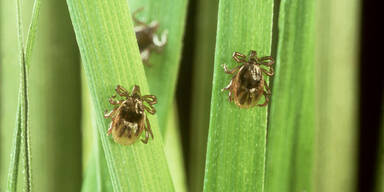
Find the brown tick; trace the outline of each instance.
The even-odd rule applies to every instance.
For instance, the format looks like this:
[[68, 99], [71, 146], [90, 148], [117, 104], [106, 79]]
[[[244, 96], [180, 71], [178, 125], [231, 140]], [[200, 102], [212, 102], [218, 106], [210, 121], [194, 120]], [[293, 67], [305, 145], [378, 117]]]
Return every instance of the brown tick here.
[[143, 8], [138, 8], [133, 14], [133, 19], [136, 24], [134, 28], [139, 48], [141, 56], [143, 63], [149, 65], [149, 59], [150, 55], [153, 50], [159, 53], [160, 53], [166, 44], [167, 42], [167, 33], [166, 29], [163, 33], [162, 32], [161, 39], [155, 33], [159, 27], [159, 23], [157, 21], [153, 21], [149, 24], [144, 23], [144, 22], [138, 20], [136, 16], [138, 12], [139, 12], [143, 10]]
[[[247, 61], [246, 55], [236, 52], [233, 53], [232, 57], [236, 62], [242, 64], [229, 71], [225, 64], [222, 65], [226, 74], [234, 74], [231, 81], [228, 86], [222, 89], [222, 91], [227, 90], [229, 91], [229, 100], [230, 102], [234, 101], [236, 105], [242, 108], [248, 108], [252, 107], [256, 105], [261, 106], [265, 106], [268, 104], [271, 93], [270, 89], [264, 79], [263, 74], [265, 74], [268, 76], [273, 76], [274, 72], [272, 66], [274, 63], [274, 59], [270, 56], [259, 58], [258, 59], [256, 51], [251, 50]], [[265, 98], [265, 102], [262, 104], [256, 104], [263, 94]], [[269, 70], [260, 67], [263, 65], [269, 68]]]
[[[115, 95], [109, 99], [109, 103], [115, 106], [111, 112], [106, 111], [103, 117], [112, 119], [108, 131], [108, 135], [112, 134], [114, 141], [120, 144], [125, 145], [129, 145], [135, 142], [141, 135], [144, 130], [145, 132], [145, 139], [141, 139], [142, 142], [146, 144], [148, 141], [150, 135], [153, 140], [153, 134], [150, 125], [150, 123], [146, 115], [145, 111], [151, 114], [155, 114], [156, 110], [152, 105], [157, 104], [157, 98], [153, 95], [147, 95], [141, 96], [140, 89], [137, 85], [134, 86], [131, 94], [124, 88], [119, 85], [118, 84], [115, 90], [118, 95], [125, 98], [121, 100], [117, 100]], [[144, 102], [148, 103], [146, 106]]]

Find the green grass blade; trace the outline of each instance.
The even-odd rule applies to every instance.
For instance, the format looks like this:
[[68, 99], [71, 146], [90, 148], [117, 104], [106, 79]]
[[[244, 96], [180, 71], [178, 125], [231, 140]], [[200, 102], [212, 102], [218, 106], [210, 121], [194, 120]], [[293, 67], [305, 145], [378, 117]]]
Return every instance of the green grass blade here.
[[[92, 111], [91, 98], [85, 76], [84, 70], [81, 70], [81, 97], [82, 101], [81, 102], [82, 106], [81, 115], [82, 139], [82, 167], [84, 173], [88, 172], [89, 168], [88, 167], [88, 163], [94, 162], [92, 164], [96, 167], [96, 158], [95, 149], [97, 144], [95, 141], [97, 135], [93, 133], [98, 130], [96, 130], [95, 117], [92, 116]], [[88, 177], [86, 173], [85, 178]], [[94, 168], [93, 169], [94, 172]]]
[[129, 2], [132, 12], [137, 9], [143, 7], [143, 11], [137, 15], [139, 20], [149, 23], [155, 20], [159, 22], [159, 28], [157, 33], [160, 35], [164, 30], [168, 30], [168, 41], [163, 51], [159, 54], [154, 51], [151, 55], [150, 62], [153, 65], [149, 67], [145, 67], [145, 70], [149, 86], [152, 94], [155, 94], [158, 98], [159, 102], [156, 108], [158, 112], [158, 117], [160, 129], [163, 136], [165, 135], [167, 119], [167, 115], [169, 114], [174, 95], [182, 48], [182, 44], [187, 6], [187, 0], [155, 0], [157, 1], [149, 0], [130, 0]]
[[85, 78], [85, 74], [82, 72], [82, 110], [82, 119], [83, 141], [83, 171], [85, 175], [83, 180], [82, 189], [80, 189], [84, 192], [93, 191], [101, 191], [105, 192], [109, 191], [113, 191], [106, 161], [100, 138], [97, 133], [96, 116], [91, 104], [91, 97], [88, 89], [88, 85]]
[[97, 129], [102, 142], [114, 191], [174, 191], [166, 160], [163, 149], [162, 137], [160, 133], [156, 116], [149, 116], [155, 139], [150, 141], [146, 145], [139, 142], [130, 146], [123, 146], [113, 142], [112, 138], [107, 136], [106, 134], [110, 120], [105, 119], [103, 116], [104, 110], [113, 108], [108, 101], [109, 96], [114, 95], [114, 88], [119, 84], [130, 90], [134, 84], [140, 85], [142, 95], [150, 94], [142, 62], [140, 57], [127, 2], [123, 0], [119, 0], [111, 2], [90, 0], [84, 1], [67, 0], [70, 13], [81, 55], [91, 95], [92, 101], [96, 115]]
[[195, 45], [194, 50], [193, 77], [191, 112], [191, 128], [189, 136], [189, 140], [190, 140], [188, 172], [189, 176], [189, 191], [200, 191], [203, 189], [206, 149], [209, 126], [209, 118], [211, 98], [212, 87], [213, 69], [212, 65], [214, 61], [215, 41], [217, 22], [218, 1], [199, 0], [197, 3], [197, 12], [195, 23], [196, 29], [194, 32]]
[[357, 178], [357, 140], [358, 116], [357, 112], [358, 94], [358, 58], [359, 52], [358, 48], [359, 36], [359, 20], [360, 0], [340, 0], [336, 1], [328, 0], [325, 0], [316, 2], [316, 97], [316, 153], [315, 165], [316, 176], [315, 191], [354, 191], [356, 186]]
[[314, 17], [314, 1], [300, 0], [282, 0], [280, 5], [277, 60], [275, 67], [275, 76], [273, 81], [273, 85], [270, 109], [270, 115], [268, 128], [267, 147], [266, 178], [265, 191], [273, 192], [284, 191], [313, 191], [313, 185], [314, 135], [315, 131], [315, 114], [314, 61], [314, 26], [315, 22]]
[[[0, 191], [5, 191], [7, 187], [7, 180], [10, 163], [10, 156], [12, 149], [16, 144], [14, 139], [14, 135], [20, 135], [20, 132], [16, 133], [11, 129], [15, 127], [15, 122], [19, 122], [16, 118], [16, 113], [21, 114], [16, 110], [20, 110], [18, 104], [19, 67], [18, 64], [18, 53], [17, 36], [16, 25], [17, 27], [16, 16], [16, 10], [14, 7], [15, 1], [0, 1], [0, 11], [1, 17], [0, 26], [0, 43], [1, 49], [0, 79], [1, 98], [0, 131], [0, 145], [1, 149], [0, 172]], [[17, 155], [13, 154], [12, 158], [16, 158]]]
[[81, 109], [80, 60], [74, 32], [70, 19], [68, 9], [65, 1], [43, 1], [40, 12], [38, 32], [36, 35], [36, 41], [31, 62], [29, 87], [30, 89], [30, 109], [32, 148], [33, 172], [33, 191], [54, 191], [58, 192], [75, 191], [79, 191], [81, 187], [81, 180], [82, 176], [81, 167]]
[[36, 0], [33, 6], [31, 22], [29, 27], [26, 45], [25, 50], [27, 70], [29, 70], [30, 65], [31, 61], [32, 49], [34, 47], [34, 43], [36, 38], [36, 34], [38, 25], [40, 10], [41, 2], [40, 0]]
[[[172, 0], [157, 0], [159, 1], [143, 0], [140, 1], [134, 0], [129, 1], [130, 8], [132, 12], [143, 7], [143, 10], [137, 14], [137, 19], [148, 24], [153, 21], [159, 21], [159, 29], [156, 31], [159, 36], [164, 30], [168, 30], [168, 39], [167, 44], [161, 53], [152, 52], [149, 62], [151, 66], [145, 66], [146, 75], [151, 92], [151, 93], [156, 95], [159, 101], [156, 107], [159, 123], [160, 131], [165, 138], [164, 143], [169, 145], [164, 147], [167, 155], [168, 164], [176, 191], [185, 191], [185, 173], [183, 169], [183, 160], [180, 156], [181, 150], [181, 143], [175, 138], [168, 137], [171, 134], [176, 134], [178, 129], [176, 124], [172, 122], [174, 117], [174, 110], [171, 105], [171, 103], [174, 98], [174, 94], [182, 48], [182, 44], [187, 6], [187, 0], [174, 1]], [[172, 146], [168, 144], [172, 142]]]
[[176, 102], [174, 102], [169, 115], [168, 118], [166, 134], [164, 140], [165, 153], [167, 158], [168, 163], [171, 174], [175, 188], [175, 191], [179, 192], [183, 192], [187, 191], [186, 186], [186, 182], [184, 166], [182, 152], [181, 139], [179, 131], [179, 124], [178, 119]]
[[18, 180], [20, 157], [21, 154], [26, 155], [22, 158], [25, 167], [22, 168], [24, 173], [27, 173], [24, 179], [24, 184], [20, 184], [23, 190], [30, 191], [31, 189], [31, 183], [30, 178], [28, 175], [30, 166], [28, 167], [30, 161], [28, 161], [29, 158], [27, 153], [21, 151], [23, 148], [23, 144], [29, 145], [22, 139], [27, 139], [28, 134], [27, 130], [28, 128], [28, 109], [27, 84], [27, 72], [26, 68], [24, 47], [23, 28], [21, 12], [21, 0], [16, 0], [16, 9], [18, 42], [19, 62], [20, 69], [19, 80], [20, 81], [18, 97], [18, 108], [16, 116], [16, 126], [14, 130], [14, 137], [13, 146], [11, 154], [11, 160], [9, 168], [8, 185], [8, 191], [16, 191], [18, 186]]
[[[28, 38], [27, 45], [24, 46], [23, 28], [22, 15], [22, 4], [21, 0], [17, 0], [16, 3], [17, 26], [18, 42], [19, 53], [20, 77], [19, 98], [15, 130], [12, 153], [11, 154], [11, 162], [9, 167], [8, 186], [9, 191], [17, 191], [17, 184], [19, 160], [19, 157], [22, 153], [23, 165], [24, 181], [23, 189], [26, 191], [32, 191], [32, 182], [31, 149], [30, 135], [29, 114], [28, 77], [29, 72], [27, 66], [29, 66], [31, 54], [32, 54], [32, 46], [35, 39], [34, 35], [36, 31], [40, 4], [39, 0], [34, 1], [30, 31], [28, 34]], [[19, 153], [22, 148], [23, 152]]]
[[231, 57], [233, 52], [236, 51], [248, 54], [251, 49], [256, 50], [259, 56], [270, 56], [272, 28], [273, 0], [241, 0], [237, 1], [227, 0], [223, 0], [219, 2], [218, 23], [214, 69], [210, 124], [208, 140], [206, 168], [204, 186], [204, 191], [262, 191], [264, 184], [265, 157], [266, 145], [267, 115], [267, 107], [256, 107], [248, 109], [241, 109], [234, 104], [228, 101], [228, 93], [219, 91], [230, 82], [232, 76], [225, 74], [221, 64], [226, 63], [231, 68], [237, 66]]
[[96, 152], [92, 152], [92, 153], [88, 160], [87, 165], [83, 174], [84, 175], [83, 182], [81, 190], [82, 192], [95, 191], [101, 191], [100, 188], [98, 181], [97, 164], [96, 159], [97, 161]]
[[101, 142], [97, 135], [96, 125], [95, 128], [94, 138], [95, 138], [93, 150], [90, 159], [88, 160], [87, 167], [85, 172], [85, 176], [81, 191], [85, 192], [92, 191], [100, 191], [104, 192], [113, 191], [112, 183], [111, 182], [107, 164]]
[[[14, 132], [12, 146], [10, 161], [9, 167], [8, 182], [8, 191], [16, 191], [17, 187], [17, 181], [19, 170], [18, 171], [19, 165], [21, 142], [21, 105], [18, 104], [18, 106], [16, 118], [16, 126]], [[21, 103], [20, 99], [19, 98], [19, 103]]]
[[[97, 184], [100, 190], [99, 191], [107, 192], [109, 191], [113, 192], [113, 188], [110, 175], [109, 173], [106, 159], [102, 144], [100, 138], [100, 136], [97, 137], [96, 160], [96, 169], [97, 173], [96, 174]], [[88, 191], [90, 190], [85, 190]]]

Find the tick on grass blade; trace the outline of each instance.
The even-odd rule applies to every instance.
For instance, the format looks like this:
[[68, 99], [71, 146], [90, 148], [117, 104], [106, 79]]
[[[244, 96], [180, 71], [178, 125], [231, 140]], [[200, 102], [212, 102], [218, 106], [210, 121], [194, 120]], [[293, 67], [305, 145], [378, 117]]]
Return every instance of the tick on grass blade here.
[[150, 135], [153, 140], [153, 134], [150, 125], [150, 123], [146, 115], [146, 111], [151, 114], [155, 114], [156, 111], [153, 105], [157, 103], [157, 98], [153, 95], [141, 95], [139, 86], [135, 85], [132, 90], [131, 94], [124, 88], [119, 85], [118, 84], [115, 90], [117, 94], [124, 99], [117, 100], [115, 95], [109, 98], [109, 103], [114, 105], [114, 109], [110, 112], [106, 111], [104, 115], [105, 118], [112, 118], [108, 131], [108, 135], [112, 134], [114, 141], [120, 144], [125, 145], [129, 145], [135, 142], [141, 135], [144, 130], [145, 133], [145, 139], [141, 139], [142, 142], [146, 144], [148, 141]]
[[[241, 108], [250, 108], [256, 105], [261, 106], [266, 106], [268, 103], [271, 95], [271, 91], [264, 79], [263, 74], [270, 76], [274, 76], [274, 71], [272, 65], [275, 63], [273, 58], [269, 56], [258, 58], [256, 51], [252, 50], [251, 49], [248, 59], [247, 59], [246, 55], [236, 52], [233, 53], [232, 57], [236, 62], [242, 64], [229, 71], [225, 64], [222, 65], [226, 74], [233, 74], [232, 79], [228, 86], [222, 89], [222, 91], [227, 90], [229, 91], [229, 100], [230, 102], [234, 101], [235, 104]], [[265, 98], [265, 102], [262, 104], [257, 104], [257, 103], [263, 94]], [[269, 70], [262, 68], [262, 66], [266, 66]]]
[[167, 30], [163, 31], [163, 32], [160, 39], [157, 34], [154, 33], [158, 30], [160, 24], [156, 21], [152, 21], [149, 25], [137, 19], [136, 14], [143, 10], [143, 8], [139, 8], [131, 15], [133, 15], [133, 19], [136, 25], [134, 28], [142, 60], [144, 64], [149, 65], [149, 58], [152, 51], [157, 51], [155, 52], [160, 53], [163, 49], [167, 42]]

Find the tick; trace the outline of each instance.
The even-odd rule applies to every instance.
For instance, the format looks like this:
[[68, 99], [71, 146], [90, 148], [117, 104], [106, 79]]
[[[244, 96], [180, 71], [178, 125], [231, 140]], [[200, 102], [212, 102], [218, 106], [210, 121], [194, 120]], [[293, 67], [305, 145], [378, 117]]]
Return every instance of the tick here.
[[160, 53], [163, 49], [167, 42], [167, 33], [166, 29], [162, 34], [160, 39], [157, 34], [155, 34], [159, 27], [159, 23], [157, 21], [153, 21], [149, 24], [147, 24], [137, 19], [136, 14], [143, 10], [143, 8], [138, 8], [133, 14], [133, 19], [136, 25], [134, 28], [142, 60], [144, 64], [149, 65], [149, 58], [152, 51], [157, 51], [155, 52]]
[[104, 115], [105, 118], [111, 118], [111, 122], [108, 131], [108, 135], [112, 134], [114, 141], [120, 144], [125, 145], [129, 145], [136, 142], [137, 139], [139, 139], [143, 131], [145, 132], [145, 139], [140, 139], [145, 145], [148, 141], [150, 135], [153, 140], [153, 134], [146, 113], [155, 114], [156, 111], [153, 105], [157, 103], [157, 98], [153, 95], [147, 95], [141, 96], [140, 89], [136, 84], [130, 94], [126, 89], [119, 85], [118, 84], [115, 90], [118, 95], [124, 99], [117, 100], [115, 95], [109, 98], [109, 103], [114, 105], [114, 109], [109, 112], [107, 110]]
[[[251, 49], [248, 59], [247, 59], [246, 55], [236, 52], [233, 53], [232, 57], [237, 63], [242, 64], [229, 71], [225, 64], [222, 65], [224, 69], [225, 73], [233, 75], [232, 79], [227, 87], [223, 88], [222, 91], [227, 90], [229, 91], [229, 100], [230, 102], [234, 101], [235, 104], [241, 108], [249, 108], [253, 107], [257, 105], [262, 107], [267, 105], [270, 99], [271, 91], [268, 85], [265, 81], [263, 75], [264, 74], [268, 76], [274, 76], [274, 71], [272, 66], [275, 62], [273, 58], [269, 56], [258, 58], [256, 51], [252, 50]], [[263, 94], [265, 98], [265, 101], [262, 105], [257, 103]], [[261, 67], [264, 66], [269, 69], [267, 70]]]

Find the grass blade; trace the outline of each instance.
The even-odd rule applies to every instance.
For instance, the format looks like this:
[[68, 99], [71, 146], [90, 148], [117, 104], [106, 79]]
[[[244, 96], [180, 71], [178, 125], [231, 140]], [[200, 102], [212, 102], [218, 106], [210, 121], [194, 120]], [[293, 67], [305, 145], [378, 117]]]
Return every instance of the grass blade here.
[[16, 144], [14, 139], [14, 135], [20, 135], [20, 132], [16, 133], [11, 129], [15, 127], [15, 122], [19, 122], [15, 114], [21, 114], [16, 110], [20, 110], [18, 104], [18, 96], [19, 74], [20, 67], [18, 61], [18, 53], [17, 36], [16, 25], [17, 27], [16, 16], [15, 1], [0, 1], [0, 12], [1, 16], [0, 27], [1, 32], [0, 33], [1, 36], [0, 43], [1, 48], [0, 81], [1, 94], [0, 135], [1, 158], [0, 163], [0, 191], [5, 191], [7, 187], [7, 180], [10, 163], [10, 158], [11, 150]]
[[[81, 96], [82, 104], [81, 108], [82, 108], [81, 112], [82, 142], [82, 163], [83, 173], [89, 172], [88, 164], [92, 164], [91, 168], [93, 172], [95, 169], [93, 166], [96, 166], [96, 158], [95, 149], [97, 144], [95, 141], [97, 135], [93, 132], [97, 131], [95, 122], [97, 117], [92, 116], [92, 111], [91, 98], [86, 80], [85, 74], [83, 70], [81, 70]], [[86, 179], [88, 177], [87, 174], [85, 176]]]
[[33, 176], [34, 191], [54, 191], [59, 192], [80, 190], [82, 174], [81, 169], [81, 108], [80, 61], [75, 36], [65, 1], [44, 1], [40, 11], [39, 30], [36, 35], [37, 41], [34, 48], [33, 58], [31, 60], [30, 78], [29, 85], [30, 90], [31, 114], [30, 112], [33, 162], [32, 169], [39, 171], [34, 171]]
[[[29, 176], [30, 170], [28, 153], [29, 152], [25, 153], [28, 148], [24, 148], [24, 153], [20, 151], [30, 143], [27, 142], [28, 130], [28, 112], [27, 81], [28, 80], [25, 59], [24, 41], [23, 34], [23, 28], [21, 12], [21, 1], [17, 0], [16, 3], [17, 30], [18, 38], [19, 65], [20, 66], [19, 83], [18, 104], [18, 108], [16, 116], [16, 126], [14, 130], [14, 135], [13, 148], [11, 154], [11, 162], [9, 167], [8, 186], [8, 191], [16, 191], [18, 186], [17, 182], [19, 170], [18, 169], [20, 161], [20, 154], [24, 154], [23, 160], [24, 165], [23, 170], [26, 175], [24, 179], [24, 184], [21, 184], [22, 188], [27, 191], [31, 191], [31, 181]], [[25, 146], [22, 145], [25, 144]]]
[[32, 14], [32, 20], [28, 34], [28, 39], [26, 47], [24, 44], [23, 29], [22, 14], [21, 10], [22, 4], [21, 0], [17, 0], [16, 3], [17, 26], [18, 42], [19, 53], [20, 75], [20, 81], [18, 107], [16, 121], [16, 126], [14, 132], [14, 136], [13, 147], [11, 155], [11, 162], [9, 167], [8, 186], [9, 191], [17, 191], [17, 184], [20, 150], [23, 149], [22, 153], [23, 157], [23, 173], [25, 173], [24, 181], [24, 185], [22, 185], [25, 191], [32, 191], [32, 185], [31, 146], [30, 137], [29, 112], [28, 82], [28, 68], [32, 51], [32, 47], [35, 39], [34, 34], [36, 33], [40, 2], [39, 0], [34, 1], [34, 4]]
[[213, 69], [212, 64], [214, 62], [215, 41], [217, 22], [218, 1], [199, 0], [197, 3], [197, 12], [195, 24], [196, 28], [194, 32], [195, 45], [194, 49], [193, 78], [191, 111], [191, 128], [189, 136], [190, 143], [189, 154], [189, 163], [188, 167], [189, 179], [189, 191], [200, 191], [203, 189], [206, 149], [209, 126], [209, 118], [212, 86], [211, 82], [213, 77]]
[[82, 192], [95, 191], [101, 191], [100, 188], [101, 188], [99, 183], [98, 182], [97, 164], [96, 159], [97, 161], [96, 152], [92, 152], [92, 156], [90, 156], [88, 162], [87, 161], [87, 166], [84, 171], [83, 174], [84, 175], [83, 182], [81, 190]]
[[164, 154], [162, 140], [156, 116], [149, 116], [155, 139], [145, 145], [139, 142], [130, 146], [123, 146], [113, 142], [111, 138], [106, 135], [109, 122], [103, 116], [104, 111], [111, 108], [108, 99], [114, 92], [114, 88], [119, 84], [129, 89], [135, 84], [140, 85], [142, 95], [150, 94], [142, 62], [140, 57], [127, 2], [123, 0], [119, 0], [111, 2], [90, 0], [84, 1], [67, 0], [70, 13], [82, 59], [83, 65], [90, 91], [93, 105], [96, 113], [97, 130], [101, 139], [107, 162], [112, 184], [114, 191], [173, 191], [173, 187], [171, 177], [168, 170], [166, 158]]
[[279, 21], [279, 35], [277, 57], [275, 68], [275, 76], [273, 82], [267, 143], [266, 180], [265, 191], [313, 191], [313, 171], [314, 149], [315, 118], [314, 71], [314, 1], [298, 0], [282, 0], [280, 6]]
[[105, 154], [102, 147], [101, 141], [97, 135], [96, 125], [95, 127], [94, 134], [94, 138], [95, 138], [93, 150], [91, 155], [92, 155], [88, 161], [89, 161], [87, 164], [87, 168], [85, 172], [85, 178], [83, 182], [82, 189], [81, 191], [85, 192], [92, 191], [100, 191], [104, 192], [113, 191], [112, 183], [111, 182], [107, 164], [105, 157]]
[[184, 166], [182, 152], [179, 129], [179, 124], [178, 119], [176, 101], [172, 107], [168, 118], [166, 134], [164, 140], [165, 153], [167, 158], [168, 163], [171, 174], [175, 188], [175, 191], [179, 192], [183, 192], [187, 191], [186, 186], [186, 182]]
[[91, 104], [91, 97], [88, 89], [88, 85], [85, 78], [85, 74], [82, 73], [82, 101], [83, 106], [82, 115], [83, 141], [83, 171], [85, 175], [81, 191], [87, 192], [90, 191], [101, 191], [105, 192], [110, 191], [114, 191], [111, 183], [107, 165], [104, 152], [102, 146], [100, 137], [98, 135], [96, 123], [96, 115], [94, 110]]
[[316, 80], [316, 149], [315, 160], [316, 174], [315, 191], [354, 191], [357, 177], [356, 161], [357, 149], [357, 123], [358, 116], [357, 112], [358, 94], [358, 63], [359, 21], [359, 0], [339, 0], [337, 1], [327, 0], [316, 2], [317, 11], [316, 16]]
[[182, 44], [187, 6], [187, 0], [180, 0], [176, 1], [172, 0], [130, 0], [129, 3], [132, 11], [142, 7], [144, 8], [143, 12], [138, 14], [139, 20], [149, 23], [155, 20], [159, 22], [158, 34], [160, 35], [164, 30], [168, 30], [168, 41], [163, 51], [159, 54], [155, 52], [151, 53], [150, 63], [153, 65], [149, 67], [145, 67], [145, 70], [151, 92], [158, 97], [159, 102], [156, 108], [158, 112], [158, 117], [160, 129], [163, 136], [165, 135], [167, 119], [168, 114], [170, 114], [172, 101], [174, 99], [174, 95], [182, 48]]
[[[210, 124], [208, 142], [206, 168], [204, 186], [204, 191], [262, 191], [264, 184], [265, 157], [266, 143], [267, 115], [267, 107], [256, 107], [249, 109], [241, 109], [233, 103], [228, 102], [228, 93], [222, 93], [220, 90], [230, 82], [231, 76], [225, 74], [221, 64], [225, 63], [229, 65], [229, 68], [233, 68], [235, 64], [231, 57], [233, 52], [236, 51], [248, 54], [251, 49], [256, 50], [259, 56], [270, 56], [272, 28], [273, 1], [253, 0], [241, 0], [237, 1], [225, 0], [219, 1], [218, 23], [214, 69]], [[232, 182], [227, 182], [229, 178]]]
[[[18, 104], [17, 114], [16, 119], [16, 126], [14, 132], [12, 146], [10, 162], [9, 166], [8, 183], [8, 191], [16, 191], [17, 187], [17, 181], [19, 170], [18, 171], [19, 165], [20, 154], [21, 146], [21, 105]], [[21, 101], [19, 98], [19, 103], [21, 103]]]
[[41, 1], [39, 0], [35, 0], [34, 3], [32, 13], [31, 21], [28, 32], [27, 41], [26, 39], [25, 56], [26, 60], [27, 70], [29, 70], [30, 65], [31, 61], [32, 49], [34, 47], [34, 43], [36, 38], [36, 34], [38, 25], [40, 11]]

